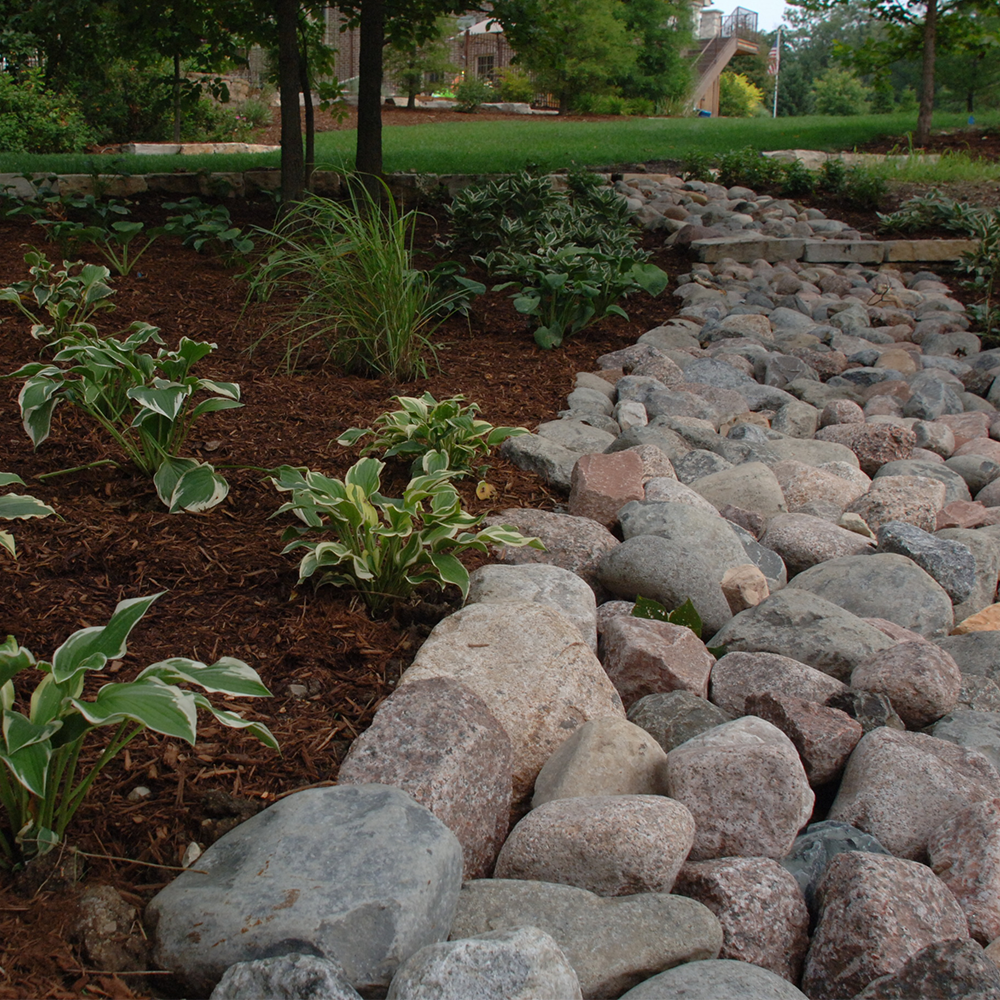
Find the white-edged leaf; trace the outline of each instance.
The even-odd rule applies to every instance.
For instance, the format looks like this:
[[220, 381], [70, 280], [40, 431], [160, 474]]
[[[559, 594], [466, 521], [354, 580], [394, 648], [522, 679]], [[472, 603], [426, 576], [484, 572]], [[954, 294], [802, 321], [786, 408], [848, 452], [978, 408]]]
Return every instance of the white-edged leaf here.
[[243, 661], [229, 657], [223, 657], [210, 666], [198, 661], [181, 657], [176, 657], [152, 664], [144, 669], [136, 679], [140, 680], [154, 675], [167, 684], [192, 683], [211, 693], [222, 693], [253, 697], [268, 697], [270, 693], [260, 680], [256, 671]]
[[464, 599], [468, 594], [470, 584], [468, 571], [458, 558], [448, 553], [437, 553], [431, 552], [428, 557], [443, 581], [457, 586], [461, 591]]
[[168, 458], [162, 463], [154, 476], [154, 484], [159, 496], [171, 513], [186, 512], [197, 513], [214, 507], [227, 496], [229, 488], [224, 478], [216, 472], [210, 463], [201, 463], [191, 458]]
[[188, 397], [191, 393], [191, 387], [178, 384], [174, 384], [161, 388], [155, 388], [145, 387], [128, 389], [127, 396], [144, 408], [159, 414], [172, 421], [176, 419], [183, 408]]
[[108, 725], [130, 719], [159, 733], [181, 739], [193, 745], [196, 740], [197, 714], [194, 694], [151, 677], [141, 681], [108, 684], [101, 688], [92, 703], [75, 699], [70, 702], [87, 721], [94, 725]]
[[52, 674], [56, 681], [61, 682], [69, 679], [80, 669], [100, 669], [91, 662], [83, 663], [95, 654], [100, 654], [107, 660], [119, 658], [126, 653], [126, 640], [133, 627], [141, 618], [155, 600], [166, 591], [162, 591], [154, 595], [124, 600], [118, 604], [107, 625], [82, 629], [72, 634], [56, 651], [52, 659]]
[[51, 746], [43, 742], [26, 746], [11, 754], [0, 753], [0, 758], [17, 781], [32, 794], [42, 798], [45, 794], [48, 764], [51, 757]]
[[279, 746], [277, 741], [266, 725], [262, 723], [243, 719], [238, 714], [214, 707], [204, 695], [194, 694], [195, 700], [199, 707], [209, 712], [221, 723], [230, 728], [245, 729], [268, 747], [279, 751]]
[[29, 495], [12, 494], [0, 495], [0, 517], [8, 519], [23, 519], [45, 517], [55, 513], [54, 509], [36, 498]]
[[20, 713], [4, 709], [3, 716], [2, 728], [7, 754], [14, 754], [23, 747], [46, 741], [57, 731], [62, 727], [63, 723], [59, 720], [51, 720], [42, 725], [35, 725]]
[[11, 473], [4, 473], [0, 472], [0, 486], [5, 486], [18, 484], [19, 485], [25, 485], [23, 480], [18, 475]]
[[9, 532], [4, 530], [0, 530], [0, 547], [11, 554], [12, 557], [17, 558], [16, 545], [13, 535]]

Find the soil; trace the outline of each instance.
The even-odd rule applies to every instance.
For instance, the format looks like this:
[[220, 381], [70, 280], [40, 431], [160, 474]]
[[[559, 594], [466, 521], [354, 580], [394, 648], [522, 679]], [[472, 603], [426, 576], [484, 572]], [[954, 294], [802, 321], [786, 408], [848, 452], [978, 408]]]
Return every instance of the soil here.
[[[669, 290], [655, 300], [640, 294], [625, 303], [630, 318], [603, 321], [550, 353], [539, 349], [503, 290], [476, 299], [469, 317], [448, 319], [437, 332], [437, 364], [427, 378], [406, 384], [347, 375], [318, 360], [293, 375], [281, 370], [279, 345], [267, 339], [251, 357], [247, 351], [275, 319], [282, 300], [246, 307], [241, 270], [210, 254], [199, 255], [172, 238], [160, 238], [129, 277], [114, 278], [116, 310], [100, 319], [102, 332], [118, 331], [136, 319], [156, 324], [172, 347], [182, 335], [219, 344], [197, 373], [242, 385], [244, 408], [207, 416], [196, 426], [186, 452], [223, 468], [232, 489], [224, 504], [201, 515], [171, 515], [161, 506], [150, 483], [125, 466], [92, 462], [121, 459], [106, 439], [69, 406], [56, 409], [51, 438], [34, 451], [19, 422], [16, 381], [0, 383], [0, 438], [6, 442], [0, 470], [21, 474], [29, 492], [55, 507], [61, 518], [11, 522], [20, 555], [16, 562], [1, 554], [0, 628], [44, 659], [75, 629], [105, 623], [118, 600], [163, 591], [131, 636], [128, 657], [110, 668], [125, 681], [149, 663], [175, 655], [211, 661], [223, 655], [239, 657], [259, 671], [273, 698], [226, 700], [225, 707], [266, 723], [281, 744], [280, 754], [203, 717], [195, 747], [155, 735], [138, 737], [101, 775], [68, 833], [73, 855], [59, 854], [59, 867], [83, 858], [83, 880], [66, 885], [55, 870], [35, 879], [0, 872], [0, 997], [123, 997], [161, 995], [167, 984], [155, 975], [103, 973], [71, 938], [77, 898], [85, 888], [107, 883], [138, 909], [173, 876], [191, 842], [205, 847], [241, 819], [300, 787], [333, 782], [351, 740], [366, 727], [434, 623], [459, 605], [459, 594], [429, 590], [382, 620], [374, 620], [347, 590], [298, 585], [295, 556], [281, 554], [285, 517], [272, 518], [282, 500], [261, 471], [281, 464], [304, 465], [340, 477], [358, 455], [335, 442], [346, 427], [367, 425], [393, 406], [391, 396], [430, 393], [441, 399], [461, 392], [491, 423], [534, 427], [560, 410], [577, 371], [593, 370], [597, 356], [628, 345], [678, 308]], [[485, 478], [498, 491], [494, 500], [477, 499], [474, 480], [459, 485], [468, 510], [484, 514], [515, 505], [557, 510], [561, 501], [532, 476], [493, 456]], [[0, 221], [0, 287], [26, 277], [25, 245], [42, 245], [41, 233], [25, 219]], [[39, 358], [21, 316], [2, 305], [0, 335], [2, 373]], [[441, 209], [425, 205], [417, 247], [428, 252], [445, 229]], [[273, 205], [233, 202], [234, 224], [269, 226]], [[688, 270], [686, 259], [646, 237], [655, 262], [673, 275]], [[477, 117], [389, 109], [386, 125], [444, 118], [467, 122]], [[136, 203], [133, 217], [159, 223], [167, 213], [154, 201]], [[386, 469], [385, 493], [400, 489], [405, 469]], [[143, 801], [128, 798], [137, 785], [150, 790]], [[38, 479], [67, 468], [91, 465], [74, 472]], [[486, 278], [460, 256], [472, 277]]]

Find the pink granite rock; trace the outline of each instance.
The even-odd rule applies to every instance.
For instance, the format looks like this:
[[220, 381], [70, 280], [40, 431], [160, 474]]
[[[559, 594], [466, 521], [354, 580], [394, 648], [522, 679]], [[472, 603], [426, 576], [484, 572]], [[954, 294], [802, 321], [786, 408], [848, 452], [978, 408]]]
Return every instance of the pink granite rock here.
[[941, 530], [947, 528], [975, 528], [988, 522], [988, 508], [981, 502], [957, 500], [947, 504], [937, 514], [935, 530]]
[[718, 958], [741, 961], [764, 968], [794, 983], [798, 983], [809, 940], [808, 933], [809, 915], [802, 893], [794, 877], [773, 859], [760, 857], [750, 858], [732, 857], [684, 864], [674, 887], [674, 893], [692, 898], [706, 906], [716, 915], [722, 925], [724, 942]]
[[848, 761], [836, 798], [826, 818], [853, 825], [877, 838], [885, 848], [898, 857], [921, 861], [925, 858], [929, 836], [945, 820], [971, 803], [1000, 796], [1000, 776], [987, 758], [979, 752], [928, 735], [881, 727], [865, 734]]
[[626, 450], [608, 454], [585, 454], [579, 459], [573, 469], [568, 509], [570, 514], [576, 517], [587, 517], [609, 528], [617, 522], [619, 509], [630, 501], [644, 499], [643, 474], [644, 470], [642, 458], [634, 452]]
[[835, 399], [825, 405], [820, 415], [819, 422], [820, 428], [841, 424], [863, 424], [865, 419], [863, 409], [856, 403], [847, 399]]
[[821, 704], [848, 691], [847, 685], [827, 674], [789, 657], [774, 653], [735, 651], [723, 655], [713, 666], [709, 698], [713, 703], [735, 717], [747, 714], [746, 699], [751, 696], [768, 693], [789, 695]]
[[714, 657], [690, 629], [680, 625], [640, 618], [621, 616], [608, 621], [601, 636], [600, 648], [604, 668], [627, 708], [646, 694], [676, 690], [688, 690], [703, 698], [707, 698], [710, 673], [715, 663]]
[[497, 550], [499, 560], [510, 564], [547, 563], [567, 569], [581, 576], [600, 596], [601, 588], [597, 580], [596, 565], [600, 558], [621, 543], [605, 526], [589, 519], [564, 514], [525, 508], [511, 508], [485, 519], [487, 524], [510, 524], [524, 534], [539, 537], [545, 546], [544, 551], [526, 547], [502, 547]]
[[584, 723], [552, 754], [543, 766], [535, 782], [532, 808], [536, 809], [548, 801], [583, 796], [633, 795], [661, 795], [666, 793], [666, 753], [655, 739], [639, 726], [620, 718], [603, 718]]
[[433, 677], [452, 677], [473, 690], [486, 703], [511, 740], [513, 756], [513, 803], [515, 810], [526, 801], [541, 766], [574, 729], [590, 719], [610, 716], [625, 717], [621, 701], [600, 663], [581, 637], [575, 625], [559, 612], [540, 604], [472, 604], [446, 618], [435, 627], [400, 680], [400, 686]]
[[869, 656], [857, 665], [851, 675], [851, 686], [858, 689], [877, 692], [889, 698], [894, 708], [909, 730], [923, 728], [952, 710], [958, 702], [962, 684], [961, 672], [951, 655], [933, 643], [921, 640], [914, 642], [899, 642], [896, 646]]
[[866, 492], [871, 485], [867, 475], [857, 482], [849, 480], [832, 472], [792, 460], [787, 460], [775, 464], [772, 469], [780, 484], [790, 511], [816, 500], [826, 501], [836, 504], [842, 509]]
[[668, 789], [670, 796], [686, 805], [697, 823], [694, 843], [690, 856], [693, 861], [733, 856], [782, 858], [787, 854], [799, 830], [808, 822], [815, 799], [795, 748], [782, 732], [763, 720], [747, 716], [706, 731], [673, 749], [668, 755]]
[[969, 455], [978, 455], [1000, 463], [1000, 442], [988, 437], [979, 437], [968, 441], [957, 447], [954, 452], [954, 456]]
[[1000, 971], [981, 946], [970, 938], [934, 942], [910, 957], [897, 972], [872, 981], [853, 1000], [907, 1000], [911, 998], [926, 998], [943, 997], [967, 1000], [998, 1000], [1000, 996]]
[[785, 562], [790, 577], [805, 570], [818, 563], [844, 556], [859, 555], [873, 552], [875, 548], [874, 540], [820, 518], [805, 514], [790, 513], [776, 515], [770, 519], [766, 530], [760, 539], [760, 543], [778, 553]]
[[802, 988], [812, 1000], [841, 1000], [855, 995], [872, 980], [900, 969], [909, 957], [932, 943], [969, 936], [965, 917], [953, 895], [929, 869], [914, 862], [868, 852], [850, 851], [838, 854], [831, 860], [817, 889], [819, 917], [805, 963]]
[[811, 786], [817, 787], [835, 778], [842, 772], [851, 753], [864, 734], [861, 724], [841, 710], [782, 693], [766, 693], [746, 697], [746, 712], [769, 722], [788, 736], [798, 752]]
[[956, 449], [977, 438], [985, 438], [989, 436], [990, 418], [992, 414], [985, 412], [966, 412], [968, 413], [942, 415], [935, 419], [950, 428], [954, 436]]
[[994, 798], [975, 803], [955, 813], [931, 833], [928, 843], [928, 855], [930, 866], [956, 897], [968, 920], [971, 935], [985, 945], [1000, 937], [1000, 799]]
[[369, 728], [354, 741], [338, 775], [338, 784], [385, 784], [400, 788], [438, 817], [455, 834], [463, 848], [465, 878], [488, 877], [507, 832], [511, 803], [511, 743], [506, 733], [480, 697], [463, 684], [451, 678], [439, 677], [402, 686], [381, 704]]
[[889, 424], [852, 423], [832, 425], [822, 429], [814, 436], [818, 440], [833, 441], [847, 446], [857, 455], [862, 471], [872, 477], [885, 462], [909, 458], [915, 445], [916, 437], [912, 431], [907, 428]]
[[930, 532], [935, 531], [937, 514], [944, 506], [946, 488], [944, 483], [923, 476], [883, 476], [873, 481], [869, 491], [848, 506], [847, 511], [859, 514], [874, 532], [883, 524], [893, 520], [905, 521]]
[[662, 796], [629, 795], [580, 797], [550, 801], [529, 813], [513, 828], [498, 857], [494, 877], [498, 879], [520, 879], [573, 885], [603, 896], [621, 896], [639, 893], [670, 893], [679, 870], [690, 850], [695, 830], [692, 814], [679, 802]]

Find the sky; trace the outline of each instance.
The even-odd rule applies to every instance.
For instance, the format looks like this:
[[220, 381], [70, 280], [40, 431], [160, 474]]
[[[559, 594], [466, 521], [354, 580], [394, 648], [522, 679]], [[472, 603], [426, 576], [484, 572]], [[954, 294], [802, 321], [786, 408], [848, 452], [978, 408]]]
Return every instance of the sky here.
[[[781, 22], [785, 7], [785, 0], [741, 0], [738, 5], [758, 13], [758, 29], [762, 31], [771, 31], [777, 28]], [[716, 1], [712, 7], [722, 10], [724, 14], [731, 13], [735, 6]]]

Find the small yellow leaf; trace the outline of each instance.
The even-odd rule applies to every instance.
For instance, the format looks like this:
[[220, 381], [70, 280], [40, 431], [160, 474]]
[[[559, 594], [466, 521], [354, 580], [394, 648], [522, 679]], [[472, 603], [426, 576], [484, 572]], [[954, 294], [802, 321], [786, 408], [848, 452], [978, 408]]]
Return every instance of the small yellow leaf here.
[[477, 486], [476, 491], [477, 497], [482, 500], [492, 500], [497, 498], [498, 494], [497, 488], [491, 484], [485, 481], [480, 481]]

